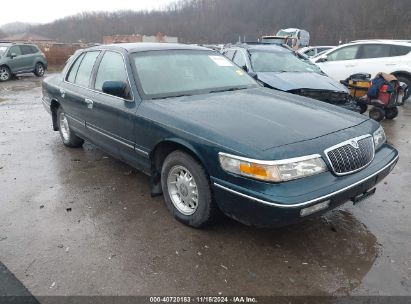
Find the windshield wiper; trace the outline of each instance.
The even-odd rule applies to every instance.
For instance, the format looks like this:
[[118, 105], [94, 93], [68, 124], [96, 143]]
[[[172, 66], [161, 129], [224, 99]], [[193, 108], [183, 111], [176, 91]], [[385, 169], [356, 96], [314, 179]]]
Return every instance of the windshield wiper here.
[[219, 89], [210, 91], [209, 93], [215, 93], [226, 92], [235, 91], [248, 89], [250, 87], [235, 87], [231, 88]]
[[187, 94], [182, 94], [180, 95], [176, 95], [161, 97], [155, 97], [150, 99], [153, 100], [160, 100], [164, 99], [177, 98], [182, 97], [191, 96], [193, 95]]

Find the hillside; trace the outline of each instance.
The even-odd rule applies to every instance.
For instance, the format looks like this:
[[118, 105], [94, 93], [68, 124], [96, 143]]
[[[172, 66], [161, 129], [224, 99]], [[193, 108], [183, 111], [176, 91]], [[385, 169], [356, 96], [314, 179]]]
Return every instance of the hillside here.
[[153, 35], [160, 31], [171, 36], [178, 36], [182, 42], [197, 43], [213, 43], [234, 42], [238, 40], [240, 35], [249, 41], [255, 40], [261, 35], [275, 33], [278, 29], [288, 27], [299, 27], [307, 29], [311, 34], [312, 42], [316, 44], [336, 44], [340, 41], [345, 42], [351, 40], [368, 38], [411, 39], [411, 13], [409, 0], [396, 0], [390, 1], [380, 0], [227, 0], [183, 0], [171, 5], [164, 11], [141, 12], [125, 11], [109, 13], [86, 13], [61, 19], [49, 24], [32, 27], [31, 31], [63, 42], [101, 42], [103, 35], [140, 33], [147, 35]]

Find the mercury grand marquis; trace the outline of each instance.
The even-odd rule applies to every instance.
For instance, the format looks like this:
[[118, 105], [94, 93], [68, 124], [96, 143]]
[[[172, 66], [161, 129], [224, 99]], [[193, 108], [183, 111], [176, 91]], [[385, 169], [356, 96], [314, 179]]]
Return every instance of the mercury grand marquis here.
[[47, 78], [43, 83], [43, 104], [52, 117], [53, 130], [59, 131], [62, 142], [69, 147], [81, 147], [86, 139], [107, 153], [150, 175], [150, 189], [153, 196], [163, 194], [166, 206], [177, 220], [192, 227], [203, 227], [214, 219], [219, 211], [245, 224], [269, 227], [286, 225], [322, 214], [350, 200], [357, 202], [373, 194], [377, 183], [386, 177], [398, 162], [398, 151], [387, 143], [383, 127], [364, 116], [307, 98], [264, 88], [237, 66], [221, 55], [206, 48], [176, 44], [150, 44], [141, 43], [98, 46], [77, 52], [69, 61], [61, 74]]

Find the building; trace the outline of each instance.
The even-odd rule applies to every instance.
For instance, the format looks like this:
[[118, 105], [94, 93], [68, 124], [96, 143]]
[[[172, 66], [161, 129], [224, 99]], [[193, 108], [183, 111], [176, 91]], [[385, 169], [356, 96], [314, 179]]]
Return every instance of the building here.
[[0, 42], [6, 42], [25, 43], [46, 44], [51, 44], [55, 42], [53, 39], [39, 35], [30, 33], [20, 33], [22, 34], [18, 34], [3, 38], [0, 39]]
[[104, 36], [103, 39], [103, 44], [127, 43], [145, 42], [172, 43], [178, 43], [178, 37], [166, 36], [162, 33], [157, 33], [157, 35], [155, 36], [149, 36], [137, 34], [129, 35], [118, 35]]

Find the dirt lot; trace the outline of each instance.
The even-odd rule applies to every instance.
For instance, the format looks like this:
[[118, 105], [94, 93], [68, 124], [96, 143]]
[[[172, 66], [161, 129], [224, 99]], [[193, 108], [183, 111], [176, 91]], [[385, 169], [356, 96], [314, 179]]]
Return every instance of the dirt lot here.
[[356, 206], [349, 203], [324, 217], [287, 228], [264, 230], [246, 227], [227, 218], [206, 230], [194, 230], [179, 224], [168, 214], [162, 198], [150, 198], [148, 177], [107, 156], [87, 142], [83, 149], [68, 149], [63, 146], [58, 133], [51, 130], [51, 119], [42, 107], [40, 81], [32, 76], [25, 76], [17, 80], [0, 83], [0, 261], [35, 295], [283, 295], [411, 295], [411, 142], [411, 101], [402, 107], [396, 120], [383, 122], [389, 139], [400, 151], [400, 161], [391, 175], [378, 187], [376, 195]]

